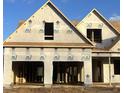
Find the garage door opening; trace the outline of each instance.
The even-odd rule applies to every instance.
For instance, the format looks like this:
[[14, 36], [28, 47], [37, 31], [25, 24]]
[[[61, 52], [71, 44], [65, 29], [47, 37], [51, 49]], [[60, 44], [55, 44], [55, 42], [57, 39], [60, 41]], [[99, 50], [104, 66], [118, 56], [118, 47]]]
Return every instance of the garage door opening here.
[[53, 62], [53, 83], [56, 84], [77, 84], [75, 85], [79, 84], [83, 84], [83, 76], [84, 78], [83, 71], [83, 62]]
[[12, 65], [12, 69], [14, 73], [14, 84], [21, 84], [36, 83], [43, 83], [44, 81], [44, 66], [43, 62], [13, 62]]

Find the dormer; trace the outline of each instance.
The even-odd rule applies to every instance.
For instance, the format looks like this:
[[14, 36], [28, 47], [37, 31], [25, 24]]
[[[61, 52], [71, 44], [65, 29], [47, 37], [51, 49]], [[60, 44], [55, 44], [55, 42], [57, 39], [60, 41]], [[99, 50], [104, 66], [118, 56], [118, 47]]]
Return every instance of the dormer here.
[[111, 46], [111, 45], [115, 39], [119, 36], [119, 32], [103, 17], [96, 9], [94, 9], [85, 17], [84, 18], [84, 19], [76, 25], [76, 28], [91, 41], [92, 41], [97, 48], [106, 48], [110, 46]]

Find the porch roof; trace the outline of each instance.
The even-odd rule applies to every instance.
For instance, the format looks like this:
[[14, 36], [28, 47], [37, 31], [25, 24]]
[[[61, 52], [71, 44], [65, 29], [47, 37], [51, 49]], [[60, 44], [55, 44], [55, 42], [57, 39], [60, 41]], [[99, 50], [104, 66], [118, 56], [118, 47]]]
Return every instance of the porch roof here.
[[120, 53], [120, 51], [112, 51], [106, 48], [105, 49], [99, 48], [93, 48], [92, 51], [94, 53]]

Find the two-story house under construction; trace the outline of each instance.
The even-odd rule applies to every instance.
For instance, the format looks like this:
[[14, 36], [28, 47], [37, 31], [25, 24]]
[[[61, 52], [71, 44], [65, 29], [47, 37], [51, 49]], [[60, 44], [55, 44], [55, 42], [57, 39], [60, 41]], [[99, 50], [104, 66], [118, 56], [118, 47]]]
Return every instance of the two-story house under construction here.
[[120, 34], [95, 8], [80, 22], [75, 27], [59, 9], [49, 0], [30, 17], [19, 27], [5, 40], [3, 45], [4, 51], [4, 85], [19, 84], [41, 84], [45, 85], [60, 84], [93, 84], [94, 82], [109, 83], [119, 83], [120, 73], [120, 45], [119, 47], [120, 40], [119, 36]]

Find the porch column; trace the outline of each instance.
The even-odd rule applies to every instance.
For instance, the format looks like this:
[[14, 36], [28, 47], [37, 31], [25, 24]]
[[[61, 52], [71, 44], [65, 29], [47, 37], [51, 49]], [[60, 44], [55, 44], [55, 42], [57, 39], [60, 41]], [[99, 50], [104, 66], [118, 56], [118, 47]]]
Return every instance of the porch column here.
[[111, 87], [111, 57], [109, 57], [109, 84]]
[[88, 85], [86, 84], [92, 84], [92, 61], [91, 50], [89, 49], [90, 50], [86, 49], [85, 48], [84, 55], [84, 84]]
[[92, 62], [84, 62], [84, 84], [92, 84]]
[[52, 85], [53, 83], [52, 79], [53, 77], [53, 67], [52, 60], [50, 60], [46, 59], [44, 62], [44, 84], [47, 85]]
[[81, 82], [84, 82], [84, 64], [83, 67], [81, 69]]

